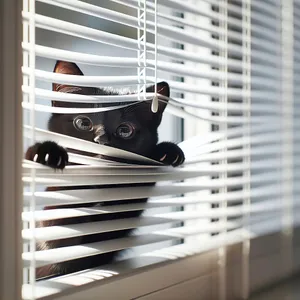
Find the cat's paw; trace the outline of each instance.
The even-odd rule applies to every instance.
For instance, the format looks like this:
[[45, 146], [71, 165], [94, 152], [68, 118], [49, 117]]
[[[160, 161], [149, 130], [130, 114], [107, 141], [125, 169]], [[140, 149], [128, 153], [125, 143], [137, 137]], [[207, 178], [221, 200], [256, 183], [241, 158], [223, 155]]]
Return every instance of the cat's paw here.
[[185, 161], [185, 157], [183, 152], [180, 147], [173, 143], [169, 142], [163, 142], [155, 146], [155, 148], [153, 154], [151, 158], [162, 163], [166, 165], [171, 165], [174, 167], [176, 167], [180, 165]]
[[55, 169], [62, 169], [67, 165], [68, 161], [68, 155], [66, 150], [65, 149], [54, 142], [48, 141], [41, 143], [37, 143], [28, 149], [25, 155], [25, 158], [29, 160], [37, 162]]

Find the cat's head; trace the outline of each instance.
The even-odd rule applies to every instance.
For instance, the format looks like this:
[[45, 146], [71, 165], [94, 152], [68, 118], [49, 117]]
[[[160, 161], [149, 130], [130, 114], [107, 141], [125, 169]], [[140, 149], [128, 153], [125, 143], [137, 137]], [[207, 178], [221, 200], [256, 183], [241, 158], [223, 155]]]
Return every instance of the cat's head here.
[[[150, 155], [153, 148], [157, 143], [158, 139], [157, 129], [160, 124], [167, 102], [159, 101], [158, 111], [154, 114], [151, 109], [151, 101], [144, 101], [124, 108], [99, 113], [89, 114], [53, 114], [49, 122], [49, 130], [74, 137], [129, 151], [146, 156]], [[114, 94], [103, 89], [90, 87], [71, 86], [53, 83], [53, 90], [66, 93], [90, 95], [110, 95]], [[55, 65], [54, 72], [64, 74], [79, 75], [83, 76], [83, 73], [75, 63], [59, 61]], [[60, 107], [79, 108], [89, 108], [94, 107], [94, 104], [88, 103], [75, 103], [56, 101], [52, 101], [52, 106]], [[165, 82], [161, 82], [156, 85], [158, 93], [169, 98], [169, 85]], [[154, 85], [147, 88], [147, 92], [154, 92]]]

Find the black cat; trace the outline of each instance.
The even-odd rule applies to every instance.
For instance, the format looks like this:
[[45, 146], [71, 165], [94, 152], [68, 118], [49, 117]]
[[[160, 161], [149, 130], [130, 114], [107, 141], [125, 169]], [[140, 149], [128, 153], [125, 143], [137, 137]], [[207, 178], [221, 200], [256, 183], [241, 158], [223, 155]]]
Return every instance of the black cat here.
[[[151, 110], [151, 101], [144, 101], [121, 109], [98, 113], [82, 115], [58, 114], [52, 114], [48, 124], [49, 130], [62, 134], [113, 147], [132, 152], [161, 162], [166, 165], [179, 166], [185, 161], [184, 153], [176, 144], [169, 142], [158, 143], [158, 127], [161, 122], [163, 112], [168, 102], [159, 102], [158, 111], [154, 114]], [[61, 275], [106, 264], [112, 261], [118, 253], [107, 253], [42, 267], [37, 270], [37, 278], [53, 275]], [[51, 141], [37, 143], [27, 150], [25, 158], [58, 169], [63, 169], [68, 163], [68, 154], [64, 148]], [[45, 242], [37, 245], [37, 249], [42, 250], [89, 243], [124, 237], [128, 236], [132, 230], [121, 230], [117, 231], [99, 234], [95, 234], [79, 237]], [[69, 218], [43, 222], [36, 226], [53, 226], [127, 218], [134, 218], [140, 216], [142, 211], [126, 212]], [[66, 93], [90, 95], [111, 95], [115, 93], [98, 88], [70, 86], [66, 85], [53, 84], [53, 90]], [[98, 205], [115, 205], [146, 202], [148, 199], [134, 199], [132, 200], [122, 200], [100, 203], [91, 203], [45, 207], [47, 209], [89, 207]], [[129, 184], [65, 187], [50, 187], [46, 190], [56, 191], [61, 190], [96, 189], [111, 187], [127, 187], [152, 185], [156, 183]], [[84, 75], [75, 63], [59, 61], [55, 65], [54, 72], [63, 74]], [[95, 106], [94, 104], [82, 103], [73, 103], [52, 101], [53, 106], [86, 108]], [[157, 84], [157, 92], [169, 98], [169, 85], [165, 82], [161, 82]], [[147, 92], [154, 92], [154, 86], [147, 87]], [[83, 152], [67, 149], [76, 153], [83, 153]]]

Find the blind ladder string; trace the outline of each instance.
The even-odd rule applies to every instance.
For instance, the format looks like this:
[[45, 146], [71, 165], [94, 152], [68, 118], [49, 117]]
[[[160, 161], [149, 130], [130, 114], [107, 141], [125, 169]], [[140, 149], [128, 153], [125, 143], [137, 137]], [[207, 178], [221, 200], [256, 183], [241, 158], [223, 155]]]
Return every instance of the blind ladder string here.
[[[242, 4], [243, 18], [242, 16], [243, 54], [243, 88], [248, 95], [243, 99], [248, 107], [248, 110], [244, 114], [248, 122], [244, 126], [244, 132], [243, 137], [250, 141], [243, 147], [247, 154], [244, 158], [244, 162], [247, 166], [246, 171], [242, 174], [248, 178], [251, 178], [251, 24], [251, 0], [243, 0]], [[243, 205], [244, 213], [243, 217], [244, 237], [242, 247], [242, 270], [241, 278], [242, 282], [241, 287], [241, 295], [242, 299], [249, 299], [249, 272], [250, 240], [249, 234], [250, 232], [250, 213], [247, 209], [247, 207], [251, 207], [251, 197], [249, 196], [243, 198]], [[243, 192], [249, 195], [251, 191], [251, 186], [250, 182], [243, 186]]]
[[282, 186], [282, 199], [283, 203], [282, 220], [282, 266], [284, 274], [291, 274], [293, 269], [293, 208], [293, 168], [294, 164], [293, 159], [293, 112], [294, 92], [293, 79], [294, 72], [293, 67], [294, 61], [294, 0], [282, 0], [282, 38], [281, 42], [282, 50], [282, 96], [281, 100], [282, 114], [282, 151], [282, 170], [281, 174]]
[[[24, 2], [28, 1], [28, 4], [26, 4], [29, 14], [29, 45], [30, 45], [28, 66], [30, 70], [29, 79], [29, 102], [33, 109], [30, 110], [29, 121], [31, 129], [31, 134], [30, 139], [31, 145], [34, 145], [36, 140], [35, 132], [36, 116], [34, 107], [35, 105], [35, 41], [35, 0], [24, 0]], [[34, 236], [30, 239], [29, 249], [33, 256], [29, 269], [29, 281], [31, 288], [32, 300], [36, 299], [36, 261], [35, 257], [36, 249], [36, 240]], [[33, 180], [30, 185], [30, 189], [32, 193], [30, 200], [30, 211], [33, 215], [29, 223], [29, 228], [35, 233], [35, 219], [34, 217], [36, 209], [36, 197], [35, 199], [36, 184]], [[35, 168], [32, 168], [31, 173], [31, 177], [34, 178], [36, 177], [36, 172]]]
[[[226, 108], [228, 101], [228, 35], [228, 5], [227, 0], [223, 0], [222, 5], [218, 6], [219, 10], [219, 24], [221, 32], [219, 38], [219, 51], [220, 67], [221, 77], [220, 86], [224, 91], [223, 95], [219, 98]], [[222, 238], [222, 243], [218, 249], [219, 259], [219, 295], [218, 300], [225, 300], [227, 292], [227, 277], [226, 275], [227, 255], [226, 238], [227, 232], [226, 228], [227, 220], [226, 214], [218, 221], [224, 224], [224, 228], [221, 232]], [[222, 140], [226, 142], [227, 140], [227, 135], [228, 125], [229, 124], [225, 123], [220, 125], [218, 130], [222, 130], [225, 134]], [[226, 181], [227, 177], [227, 172], [226, 170], [220, 174], [220, 178]], [[227, 108], [219, 114], [225, 118], [228, 116], [228, 112]], [[220, 206], [220, 207], [226, 211], [227, 207], [227, 201], [223, 201]], [[225, 158], [220, 161], [221, 165], [227, 166], [228, 160]], [[225, 186], [218, 191], [223, 194], [227, 193], [227, 187]], [[227, 147], [221, 150], [222, 151], [224, 158], [227, 152]]]
[[154, 75], [155, 79], [154, 88], [154, 94], [155, 94], [152, 101], [151, 109], [153, 113], [156, 113], [158, 110], [158, 104], [157, 85], [157, 46], [158, 48], [157, 41], [157, 0], [155, 0], [154, 7], [154, 24], [155, 29], [154, 40], [155, 38], [154, 45], [154, 60], [155, 64], [154, 69]]
[[[23, 43], [25, 43], [29, 44], [29, 20], [23, 19]], [[23, 51], [23, 66], [29, 67], [29, 52], [25, 51]], [[28, 269], [23, 268], [23, 281], [25, 282], [29, 282], [29, 278]], [[29, 85], [29, 79], [27, 75], [23, 75], [23, 86], [30, 88]], [[23, 11], [28, 12], [29, 10], [29, 1], [27, 0], [23, 0]], [[23, 93], [23, 102], [29, 103], [29, 93]], [[23, 222], [23, 228], [28, 230], [29, 226], [29, 222], [24, 221], [26, 222]], [[23, 245], [23, 252], [25, 252], [29, 250], [27, 245]], [[26, 211], [30, 209], [31, 208], [25, 208]], [[25, 145], [27, 146], [26, 142]]]
[[[137, 73], [138, 85], [138, 90], [137, 92], [138, 96], [138, 100], [145, 100], [146, 98], [146, 83], [147, 79], [146, 75], [147, 56], [146, 58], [147, 53], [146, 34], [146, 12], [147, 14], [146, 7], [146, 0], [138, 0], [137, 14], [138, 18], [137, 36], [138, 44], [137, 42], [138, 49], [137, 53], [138, 61]], [[143, 97], [141, 97], [141, 92], [143, 95]]]

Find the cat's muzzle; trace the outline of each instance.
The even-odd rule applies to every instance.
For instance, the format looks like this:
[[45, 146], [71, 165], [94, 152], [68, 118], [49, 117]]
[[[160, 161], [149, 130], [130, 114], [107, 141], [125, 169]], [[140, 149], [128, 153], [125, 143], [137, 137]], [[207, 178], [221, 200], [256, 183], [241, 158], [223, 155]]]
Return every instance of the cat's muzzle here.
[[95, 136], [94, 138], [94, 142], [101, 144], [106, 144], [108, 141], [105, 130], [105, 127], [103, 125], [99, 125], [94, 127], [95, 131], [94, 132]]

